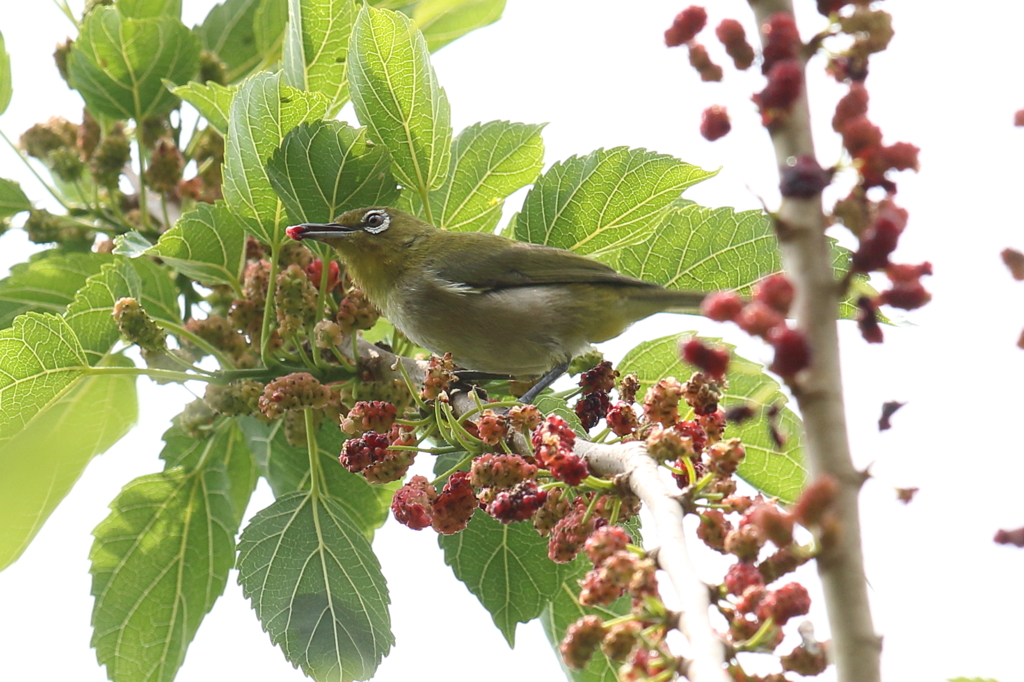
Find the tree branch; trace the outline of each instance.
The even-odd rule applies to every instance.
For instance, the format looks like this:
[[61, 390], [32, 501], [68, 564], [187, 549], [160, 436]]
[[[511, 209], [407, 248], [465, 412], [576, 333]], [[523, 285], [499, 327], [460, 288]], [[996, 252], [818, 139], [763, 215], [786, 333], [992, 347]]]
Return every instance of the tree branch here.
[[[839, 682], [879, 682], [881, 641], [873, 627], [864, 571], [857, 497], [864, 478], [852, 465], [844, 409], [836, 321], [839, 289], [832, 275], [831, 258], [824, 232], [827, 226], [820, 194], [813, 198], [783, 198], [776, 219], [783, 265], [796, 290], [794, 310], [797, 327], [804, 333], [811, 348], [811, 365], [791, 386], [802, 416], [805, 434], [804, 453], [812, 477], [830, 475], [840, 483], [840, 493], [835, 503], [841, 525], [839, 541], [818, 557], [817, 566], [824, 588]], [[790, 112], [769, 128], [779, 167], [785, 166], [791, 158], [803, 155], [814, 156], [806, 87]], [[759, 26], [777, 12], [793, 13], [792, 0], [749, 0]]]
[[[693, 657], [687, 675], [692, 682], [729, 682], [724, 667], [724, 649], [718, 636], [712, 627], [708, 616], [710, 603], [708, 586], [699, 578], [688, 555], [686, 539], [683, 532], [683, 508], [660, 474], [657, 464], [647, 453], [646, 445], [641, 441], [614, 445], [603, 444], [577, 439], [573, 453], [586, 460], [592, 473], [599, 476], [624, 480], [632, 492], [645, 504], [652, 515], [661, 545], [657, 555], [659, 567], [667, 573], [680, 599], [684, 612], [680, 628], [690, 643]], [[380, 378], [391, 379], [402, 378], [395, 362], [402, 362], [412, 381], [422, 383], [425, 377], [426, 362], [397, 356], [367, 342], [359, 340], [359, 364]], [[476, 402], [468, 392], [455, 392], [450, 397], [453, 412], [459, 416], [477, 408]], [[512, 449], [522, 455], [532, 455], [532, 448], [523, 433], [513, 435]], [[339, 347], [343, 350], [352, 346], [344, 341]]]

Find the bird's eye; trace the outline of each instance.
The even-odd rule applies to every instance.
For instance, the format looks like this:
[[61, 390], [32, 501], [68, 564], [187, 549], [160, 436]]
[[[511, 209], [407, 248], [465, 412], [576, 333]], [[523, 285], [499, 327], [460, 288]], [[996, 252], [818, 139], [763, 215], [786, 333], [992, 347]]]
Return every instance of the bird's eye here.
[[390, 221], [390, 217], [385, 211], [371, 211], [366, 214], [362, 220], [367, 232], [374, 234], [382, 232], [389, 226]]

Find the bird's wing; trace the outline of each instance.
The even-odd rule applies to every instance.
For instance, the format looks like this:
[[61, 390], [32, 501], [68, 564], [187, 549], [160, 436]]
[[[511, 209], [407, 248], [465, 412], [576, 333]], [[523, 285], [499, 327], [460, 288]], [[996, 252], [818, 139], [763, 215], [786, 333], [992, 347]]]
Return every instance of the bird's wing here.
[[[619, 273], [605, 264], [565, 250], [510, 240], [492, 234], [458, 234], [462, 248], [448, 250], [443, 262], [432, 263], [430, 268], [441, 279], [468, 290], [486, 291], [535, 285], [586, 283], [599, 283], [640, 286], [656, 286]], [[466, 257], [460, 257], [458, 252], [464, 250]], [[473, 238], [473, 243], [467, 242], [466, 238]]]

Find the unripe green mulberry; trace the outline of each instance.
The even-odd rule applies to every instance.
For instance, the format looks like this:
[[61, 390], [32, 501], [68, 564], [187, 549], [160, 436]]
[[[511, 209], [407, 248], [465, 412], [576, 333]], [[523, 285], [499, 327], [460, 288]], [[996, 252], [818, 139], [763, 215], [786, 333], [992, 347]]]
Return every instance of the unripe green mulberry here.
[[79, 242], [85, 241], [89, 233], [88, 229], [63, 216], [52, 214], [44, 209], [30, 211], [29, 216], [23, 227], [30, 241], [37, 244]]
[[151, 156], [150, 163], [145, 172], [144, 177], [146, 182], [154, 191], [165, 194], [173, 191], [182, 177], [182, 173], [185, 163], [184, 158], [172, 139], [167, 136], [158, 140]]
[[222, 85], [227, 85], [227, 66], [214, 52], [207, 50], [203, 50], [200, 55], [200, 61], [199, 82], [204, 83], [212, 81]]
[[311, 285], [303, 268], [293, 263], [278, 275], [275, 296], [275, 308], [278, 324], [278, 331], [281, 337], [286, 339], [294, 335], [307, 325], [312, 324], [315, 319], [315, 309], [318, 291]]
[[208, 407], [202, 399], [197, 399], [187, 404], [183, 411], [177, 418], [179, 426], [190, 436], [194, 438], [207, 438], [210, 434], [208, 427], [213, 424], [217, 414]]
[[225, 385], [208, 384], [205, 391], [204, 400], [208, 406], [216, 412], [230, 416], [246, 415], [255, 413], [259, 411], [259, 399], [263, 394], [265, 387], [263, 383], [253, 379], [240, 379]]
[[113, 310], [113, 316], [123, 336], [130, 342], [138, 345], [148, 351], [159, 351], [166, 348], [166, 332], [157, 325], [149, 316], [136, 299], [127, 297], [118, 300], [115, 304]]
[[116, 188], [123, 169], [130, 159], [130, 143], [124, 132], [123, 125], [118, 122], [102, 140], [96, 150], [90, 162], [90, 169], [97, 184], [110, 188]]

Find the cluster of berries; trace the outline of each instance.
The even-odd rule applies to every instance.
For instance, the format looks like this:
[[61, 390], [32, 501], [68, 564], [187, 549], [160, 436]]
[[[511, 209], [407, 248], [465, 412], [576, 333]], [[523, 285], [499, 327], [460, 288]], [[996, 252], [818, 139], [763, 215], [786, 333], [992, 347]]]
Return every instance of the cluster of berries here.
[[671, 627], [670, 616], [660, 601], [656, 573], [657, 566], [653, 559], [630, 548], [631, 539], [626, 531], [618, 526], [606, 525], [595, 530], [584, 542], [584, 551], [594, 566], [580, 582], [579, 604], [586, 607], [608, 606], [626, 594], [631, 597], [632, 609], [630, 616], [617, 618], [606, 623], [598, 615], [586, 615], [570, 625], [560, 645], [560, 651], [567, 666], [577, 670], [584, 668], [598, 649], [614, 662], [621, 663], [620, 679], [648, 679], [653, 676], [683, 672], [682, 661], [672, 655], [664, 645], [664, 636]]
[[786, 321], [794, 296], [794, 288], [784, 274], [778, 273], [765, 278], [754, 287], [752, 300], [746, 301], [735, 292], [723, 291], [709, 295], [702, 304], [702, 313], [710, 319], [722, 322], [730, 321], [735, 323], [750, 335], [762, 338], [772, 346], [775, 354], [770, 369], [783, 378], [791, 378], [810, 364], [810, 348], [802, 332], [789, 327]]
[[[728, 569], [714, 597], [716, 609], [727, 618], [729, 629], [724, 639], [730, 653], [749, 651], [774, 653], [784, 638], [782, 627], [791, 620], [809, 613], [810, 597], [802, 584], [791, 582], [772, 588], [773, 584], [821, 551], [834, 546], [839, 528], [833, 506], [839, 487], [833, 478], [821, 478], [810, 485], [791, 509], [784, 510], [774, 501], [731, 494], [719, 500], [716, 505], [697, 509], [701, 520], [697, 535], [707, 546], [723, 554], [735, 556], [736, 561]], [[818, 675], [827, 667], [826, 644], [816, 642], [805, 626], [803, 644], [779, 658], [783, 670], [806, 675]], [[735, 660], [729, 669], [734, 680], [787, 680], [781, 672], [766, 677], [748, 675]], [[798, 524], [813, 533], [814, 542], [804, 546], [796, 540], [795, 529]]]

